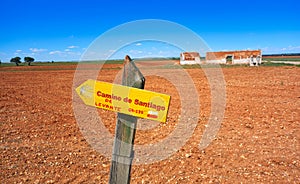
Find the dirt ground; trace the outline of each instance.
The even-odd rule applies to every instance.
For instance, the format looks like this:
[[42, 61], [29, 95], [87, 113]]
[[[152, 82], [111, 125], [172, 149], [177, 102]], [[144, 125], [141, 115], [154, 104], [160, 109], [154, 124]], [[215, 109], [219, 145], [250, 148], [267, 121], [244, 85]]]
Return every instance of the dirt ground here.
[[[223, 122], [213, 142], [204, 150], [199, 150], [199, 144], [208, 121], [211, 110], [211, 101], [210, 88], [204, 73], [201, 69], [187, 69], [195, 84], [198, 94], [189, 94], [190, 96], [198, 95], [201, 103], [198, 123], [193, 133], [184, 146], [164, 160], [149, 164], [133, 165], [131, 173], [131, 183], [300, 183], [300, 68], [291, 66], [271, 67], [240, 67], [222, 68], [226, 84], [226, 106]], [[75, 118], [72, 105], [72, 86], [76, 65], [67, 65], [60, 67], [40, 66], [4, 67], [0, 68], [0, 82], [1, 86], [0, 97], [0, 183], [108, 183], [110, 164], [110, 159], [93, 149], [87, 141], [80, 130]], [[154, 144], [172, 133], [178, 124], [180, 117], [180, 97], [172, 83], [165, 79], [155, 76], [147, 76], [145, 89], [171, 95], [171, 103], [167, 123], [158, 123], [150, 129], [144, 130], [140, 127], [136, 133], [135, 144], [140, 145]], [[98, 110], [107, 129], [113, 134], [115, 126], [116, 116], [114, 112]], [[123, 65], [107, 65], [102, 71], [103, 80], [110, 82], [121, 69]], [[169, 69], [164, 72], [173, 72], [177, 69]], [[91, 67], [86, 67], [88, 73]]]

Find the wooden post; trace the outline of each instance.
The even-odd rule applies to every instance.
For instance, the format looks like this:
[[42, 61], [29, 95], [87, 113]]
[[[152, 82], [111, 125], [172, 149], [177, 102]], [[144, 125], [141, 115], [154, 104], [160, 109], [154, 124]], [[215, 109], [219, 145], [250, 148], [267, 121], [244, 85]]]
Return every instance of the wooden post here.
[[[118, 113], [115, 132], [115, 137], [113, 149], [111, 165], [110, 169], [110, 173], [109, 184], [130, 184], [130, 176], [131, 166], [134, 155], [133, 149], [135, 133], [136, 129], [137, 117], [132, 116], [124, 114]], [[145, 84], [145, 79], [142, 74], [128, 55], [126, 55], [124, 65], [122, 80], [122, 85], [127, 86], [143, 89]]]

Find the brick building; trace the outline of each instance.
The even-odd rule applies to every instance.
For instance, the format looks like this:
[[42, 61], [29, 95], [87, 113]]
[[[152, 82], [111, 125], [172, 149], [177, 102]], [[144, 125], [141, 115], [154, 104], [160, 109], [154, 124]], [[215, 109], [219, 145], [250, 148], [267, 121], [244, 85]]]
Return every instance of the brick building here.
[[200, 64], [200, 54], [197, 52], [184, 52], [180, 54], [180, 63], [181, 65], [192, 64]]
[[261, 50], [243, 50], [241, 51], [232, 51], [212, 52], [207, 52], [206, 55], [206, 63], [210, 63], [227, 64], [244, 64], [257, 65], [261, 64], [262, 56]]

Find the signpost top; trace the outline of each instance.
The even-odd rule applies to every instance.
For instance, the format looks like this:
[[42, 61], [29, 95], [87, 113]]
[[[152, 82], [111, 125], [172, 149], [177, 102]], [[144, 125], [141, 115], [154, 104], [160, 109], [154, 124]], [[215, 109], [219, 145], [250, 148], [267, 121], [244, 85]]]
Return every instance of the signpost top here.
[[144, 89], [145, 79], [141, 72], [140, 71], [136, 66], [134, 62], [132, 60], [128, 55], [126, 55], [124, 61], [124, 66], [122, 80], [122, 85], [127, 86], [129, 86], [135, 88]]

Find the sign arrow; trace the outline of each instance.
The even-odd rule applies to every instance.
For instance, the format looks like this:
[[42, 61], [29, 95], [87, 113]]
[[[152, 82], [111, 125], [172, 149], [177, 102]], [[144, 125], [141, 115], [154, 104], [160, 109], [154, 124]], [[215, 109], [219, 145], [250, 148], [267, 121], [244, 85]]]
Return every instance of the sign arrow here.
[[77, 93], [86, 105], [117, 112], [134, 116], [153, 120], [162, 122], [166, 122], [170, 99], [169, 95], [154, 92], [131, 87], [114, 84], [105, 82], [92, 80], [91, 79], [86, 81], [75, 89]]

